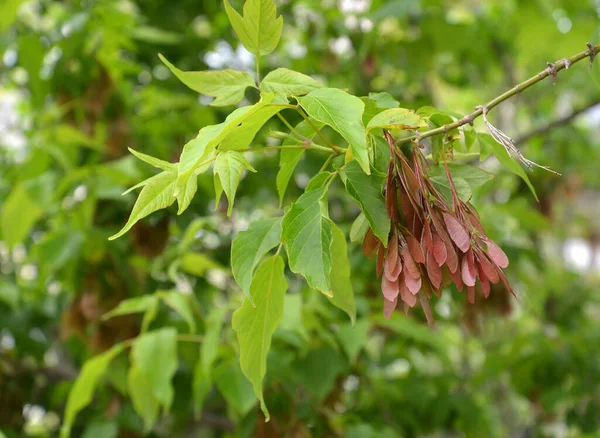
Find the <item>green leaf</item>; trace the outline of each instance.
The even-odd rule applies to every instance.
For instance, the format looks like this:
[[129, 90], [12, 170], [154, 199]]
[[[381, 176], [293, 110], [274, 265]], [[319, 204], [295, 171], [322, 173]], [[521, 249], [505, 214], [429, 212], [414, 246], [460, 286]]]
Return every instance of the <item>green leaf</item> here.
[[177, 368], [177, 331], [173, 328], [164, 328], [157, 330], [145, 333], [136, 338], [131, 349], [131, 357], [132, 365], [138, 367], [146, 383], [150, 388], [152, 394], [159, 403], [163, 406], [166, 412], [170, 407], [173, 399], [173, 387], [171, 381]]
[[217, 211], [219, 207], [220, 201], [223, 191], [223, 189], [219, 175], [215, 174], [214, 175], [213, 180], [214, 184], [215, 194], [215, 205], [214, 210]]
[[354, 363], [359, 352], [366, 344], [368, 338], [369, 322], [367, 319], [362, 319], [353, 326], [348, 324], [342, 325], [336, 333], [337, 338], [338, 338], [343, 349], [349, 357], [351, 363]]
[[0, 302], [2, 302], [9, 306], [12, 310], [16, 310], [19, 303], [20, 297], [20, 292], [18, 287], [14, 283], [7, 281], [0, 281]]
[[309, 285], [328, 296], [332, 296], [330, 277], [331, 268], [330, 249], [332, 239], [330, 222], [322, 213], [320, 201], [324, 199], [327, 192], [326, 188], [322, 188], [306, 192], [300, 197], [284, 217], [282, 223], [282, 240], [286, 247], [289, 259], [290, 268], [293, 272], [302, 274], [306, 279]]
[[[279, 167], [280, 169], [276, 178], [276, 182], [277, 190], [279, 195], [280, 205], [282, 205], [285, 192], [295, 169], [300, 160], [305, 153], [305, 149], [299, 148], [295, 149], [291, 148], [285, 148], [281, 150]], [[308, 121], [304, 120], [294, 127], [295, 131], [291, 133], [291, 137], [284, 140], [283, 145], [298, 145], [303, 144], [308, 140], [312, 140], [316, 134], [315, 129]], [[318, 130], [324, 125], [319, 122], [313, 122]]]
[[348, 367], [347, 360], [339, 353], [330, 348], [322, 347], [317, 349], [309, 351], [306, 355], [296, 363], [295, 370], [295, 376], [307, 392], [313, 395], [319, 400], [325, 398], [334, 388], [337, 377], [344, 373]]
[[77, 414], [91, 402], [95, 390], [106, 371], [110, 363], [125, 347], [121, 344], [117, 344], [107, 351], [92, 358], [86, 361], [68, 396], [65, 412], [64, 422], [61, 431], [61, 438], [66, 438], [70, 436], [70, 431]]
[[212, 367], [217, 357], [222, 327], [227, 309], [222, 307], [213, 307], [207, 317], [205, 324], [204, 340], [201, 345], [200, 358], [197, 362], [194, 370], [193, 387], [193, 400], [194, 414], [197, 419], [200, 415], [205, 399], [209, 392], [212, 386], [213, 377]]
[[171, 171], [163, 171], [163, 172], [149, 179], [140, 194], [134, 206], [129, 219], [125, 226], [117, 233], [108, 239], [113, 240], [123, 235], [139, 220], [158, 210], [168, 207], [174, 203], [175, 199], [174, 193], [177, 174]]
[[349, 144], [353, 155], [358, 162], [365, 173], [370, 174], [369, 157], [367, 146], [365, 129], [362, 120], [362, 116], [364, 109], [364, 104], [360, 99], [345, 92], [339, 89], [331, 88], [322, 88], [313, 91], [308, 95], [297, 99], [301, 105], [311, 117], [330, 126], [343, 136]]
[[267, 360], [267, 355], [270, 349], [272, 336], [283, 316], [284, 298], [287, 287], [287, 283], [284, 273], [285, 266], [281, 256], [274, 256], [265, 260], [258, 269], [252, 283], [250, 292], [256, 304], [256, 308], [247, 300], [243, 302], [241, 307], [233, 314], [232, 323], [233, 330], [237, 332], [238, 341], [240, 345], [240, 365], [244, 374], [252, 384], [256, 395], [260, 403], [267, 422], [270, 416], [264, 401], [262, 386], [262, 382], [266, 374]]
[[331, 221], [332, 233], [331, 256], [331, 282], [333, 295], [330, 299], [331, 303], [346, 313], [350, 318], [352, 326], [355, 324], [356, 316], [356, 306], [354, 298], [354, 293], [351, 278], [350, 262], [348, 256], [346, 239], [343, 232]]
[[370, 92], [368, 98], [376, 102], [377, 107], [382, 108], [399, 108], [399, 103], [390, 93], [386, 92], [380, 92], [376, 93], [374, 92]]
[[224, 267], [204, 254], [197, 252], [186, 252], [181, 258], [181, 267], [185, 272], [198, 277], [203, 277], [207, 271], [214, 269], [223, 271], [227, 271]]
[[147, 433], [152, 427], [158, 418], [160, 405], [152, 391], [151, 387], [148, 383], [147, 379], [138, 366], [134, 365], [129, 368], [127, 378], [127, 383], [128, 393], [136, 412], [142, 417], [144, 425], [144, 429]]
[[323, 85], [316, 81], [311, 77], [295, 71], [284, 68], [279, 68], [268, 73], [264, 78], [260, 84], [261, 91], [270, 92], [288, 97], [295, 96], [301, 96], [309, 93], [316, 89], [324, 87]]
[[281, 105], [273, 104], [274, 94], [265, 92], [258, 103], [236, 109], [221, 124], [208, 126], [201, 129], [197, 137], [186, 144], [181, 155], [178, 167], [178, 187], [184, 187], [192, 173], [198, 174], [206, 170], [211, 160], [211, 155], [216, 147], [221, 142], [221, 149], [241, 149], [246, 147], [252, 140], [256, 132], [261, 126], [260, 121], [266, 117], [270, 117], [283, 108]]
[[102, 316], [102, 320], [107, 320], [114, 317], [119, 316], [137, 313], [144, 313], [156, 304], [157, 298], [155, 295], [143, 295], [143, 296], [122, 300], [116, 307]]
[[253, 140], [258, 132], [265, 124], [265, 123], [284, 108], [282, 104], [273, 102], [275, 95], [271, 93], [263, 93], [260, 102], [255, 105], [245, 115], [244, 119], [237, 125], [232, 126], [224, 137], [219, 146], [219, 150], [223, 151], [228, 150], [236, 150], [245, 149]]
[[214, 173], [219, 175], [222, 187], [229, 201], [228, 210], [228, 215], [231, 215], [232, 210], [237, 189], [242, 177], [243, 171], [246, 169], [256, 173], [256, 171], [247, 160], [242, 153], [235, 151], [226, 151], [218, 154], [215, 162]]
[[198, 182], [196, 175], [192, 175], [187, 181], [183, 190], [178, 190], [175, 196], [177, 200], [178, 204], [178, 215], [182, 214], [189, 206], [195, 195], [197, 190]]
[[328, 171], [322, 171], [313, 176], [308, 182], [305, 187], [305, 191], [309, 191], [319, 189], [325, 187], [328, 181], [334, 174]]
[[217, 356], [221, 333], [222, 328], [227, 309], [223, 307], [214, 307], [210, 312], [205, 323], [205, 329], [204, 340], [201, 346], [201, 362], [203, 371], [205, 376], [211, 376], [212, 373], [211, 368]]
[[233, 8], [232, 8], [227, 0], [224, 0], [225, 9], [234, 30], [240, 40], [247, 50], [258, 57], [267, 55], [275, 49], [280, 39], [283, 26], [283, 20], [282, 16], [276, 17], [277, 11], [273, 0], [247, 0], [244, 5], [243, 10], [243, 17]]
[[196, 321], [191, 306], [190, 297], [178, 291], [171, 291], [167, 292], [157, 292], [158, 296], [170, 307], [176, 312], [184, 318], [190, 330], [190, 333], [196, 333]]
[[[448, 180], [446, 175], [445, 175], [431, 177], [430, 179], [438, 191], [443, 195], [447, 202], [452, 203], [452, 191]], [[461, 178], [453, 178], [453, 182], [456, 190], [457, 195], [462, 201], [467, 202], [472, 198], [472, 192], [471, 188], [467, 182]]]
[[136, 26], [131, 35], [136, 40], [152, 44], [165, 45], [173, 45], [181, 43], [183, 35], [178, 33], [166, 31], [152, 26]]
[[347, 192], [356, 200], [369, 223], [375, 235], [383, 242], [387, 244], [390, 227], [390, 221], [388, 217], [385, 202], [382, 193], [382, 186], [384, 179], [376, 175], [365, 175], [355, 161], [351, 161], [339, 171], [346, 188]]
[[200, 419], [206, 397], [208, 396], [212, 387], [212, 381], [210, 377], [205, 375], [200, 361], [198, 361], [195, 366], [194, 371], [192, 386], [193, 399], [192, 406], [193, 404], [194, 417], [196, 420]]
[[127, 148], [131, 153], [139, 159], [155, 167], [163, 170], [168, 171], [176, 169], [177, 165], [172, 163], [167, 162], [143, 153], [137, 151], [131, 148]]
[[369, 122], [367, 126], [367, 130], [371, 130], [376, 128], [404, 130], [409, 129], [417, 129], [423, 127], [427, 127], [427, 123], [412, 110], [401, 108], [391, 108], [380, 113], [373, 117]]
[[21, 183], [14, 187], [2, 205], [2, 209], [0, 213], [0, 225], [2, 240], [11, 248], [17, 243], [24, 241], [28, 236], [32, 228], [35, 224], [44, 214], [44, 208], [32, 198], [25, 185]]
[[16, 18], [18, 9], [21, 3], [22, 3], [26, 0], [6, 0], [0, 3], [0, 31], [5, 32]]
[[283, 317], [279, 325], [279, 329], [297, 333], [305, 340], [309, 341], [309, 335], [303, 323], [303, 309], [302, 294], [298, 293], [294, 294], [286, 294], [284, 298], [284, 306]]
[[199, 71], [189, 72], [181, 71], [160, 54], [158, 55], [161, 60], [181, 82], [196, 92], [209, 96], [216, 97], [211, 106], [224, 106], [238, 104], [244, 97], [246, 88], [255, 86], [254, 78], [247, 73], [230, 69], [218, 71]]
[[352, 225], [350, 231], [350, 241], [354, 243], [358, 242], [363, 240], [369, 228], [369, 223], [364, 213], [362, 211], [359, 215], [355, 220]]
[[[467, 183], [472, 190], [475, 190], [494, 178], [494, 175], [478, 167], [462, 164], [448, 163], [448, 167], [453, 180], [461, 179]], [[429, 177], [444, 178], [447, 182], [447, 178], [445, 170], [442, 166], [431, 166], [428, 170]]]
[[535, 190], [523, 168], [515, 161], [512, 158], [503, 146], [495, 141], [489, 134], [478, 134], [477, 138], [486, 148], [490, 148], [493, 152], [493, 153], [501, 164], [510, 171], [522, 178], [530, 189], [537, 201], [539, 201]]
[[[83, 434], [82, 438], [118, 438], [119, 427], [116, 421], [97, 420], [92, 422], [87, 425]], [[1, 433], [0, 438], [3, 438]]]
[[234, 278], [252, 304], [254, 304], [250, 290], [254, 270], [264, 255], [269, 251], [279, 245], [281, 238], [281, 217], [261, 220], [251, 223], [247, 230], [239, 232], [233, 240], [231, 250], [231, 265]]
[[231, 360], [220, 365], [214, 372], [215, 382], [219, 391], [230, 406], [234, 408], [238, 413], [245, 414], [256, 404], [256, 397], [254, 393], [252, 384], [244, 376], [239, 364], [236, 360]]

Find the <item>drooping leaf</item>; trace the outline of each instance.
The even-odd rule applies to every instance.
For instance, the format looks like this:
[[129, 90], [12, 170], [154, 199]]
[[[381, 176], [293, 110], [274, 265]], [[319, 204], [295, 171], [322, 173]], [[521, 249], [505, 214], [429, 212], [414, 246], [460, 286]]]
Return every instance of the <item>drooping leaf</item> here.
[[159, 414], [160, 405], [152, 391], [152, 387], [148, 383], [146, 378], [137, 365], [133, 365], [128, 369], [127, 382], [128, 394], [131, 399], [134, 409], [142, 418], [144, 425], [144, 430], [149, 431], [155, 423]]
[[86, 361], [69, 394], [65, 410], [64, 422], [61, 431], [61, 438], [68, 438], [74, 421], [77, 414], [91, 402], [95, 390], [106, 371], [110, 363], [125, 347], [121, 344], [117, 344], [110, 349]]
[[252, 384], [256, 395], [260, 401], [261, 408], [268, 422], [270, 416], [264, 401], [262, 386], [262, 382], [266, 373], [267, 355], [270, 348], [272, 336], [283, 315], [284, 297], [287, 285], [284, 273], [284, 263], [281, 256], [274, 256], [265, 260], [258, 269], [252, 283], [250, 292], [256, 304], [256, 308], [247, 300], [243, 302], [241, 307], [233, 314], [232, 327], [236, 331], [240, 347], [240, 364], [244, 374]]
[[236, 411], [241, 414], [247, 413], [256, 403], [257, 399], [252, 385], [244, 375], [237, 360], [233, 359], [232, 360], [222, 363], [215, 369], [214, 377], [217, 388], [229, 405]]
[[358, 242], [363, 240], [369, 228], [369, 223], [364, 213], [361, 212], [355, 220], [352, 225], [350, 231], [350, 241], [354, 243], [354, 242]]
[[279, 42], [283, 26], [283, 16], [277, 17], [277, 11], [273, 0], [246, 0], [243, 9], [243, 17], [232, 7], [227, 0], [224, 0], [225, 9], [234, 30], [240, 40], [246, 49], [258, 57], [267, 55], [275, 49]]
[[333, 175], [333, 173], [328, 171], [321, 171], [312, 177], [308, 182], [305, 187], [305, 191], [309, 191], [319, 189], [324, 187]]
[[260, 85], [261, 91], [270, 92], [288, 97], [305, 95], [318, 88], [322, 88], [324, 86], [311, 77], [295, 71], [284, 68], [279, 68], [270, 72], [265, 76]]
[[[117, 421], [101, 420], [97, 420], [89, 423], [86, 427], [83, 433], [82, 438], [118, 438], [119, 427]], [[7, 438], [4, 436], [0, 433], [0, 438]]]
[[168, 171], [176, 169], [177, 165], [151, 156], [137, 151], [131, 148], [127, 149], [136, 157], [142, 161], [153, 166], [162, 170]]
[[369, 159], [365, 129], [362, 120], [362, 116], [364, 109], [364, 104], [360, 99], [345, 92], [339, 89], [331, 88], [321, 88], [311, 92], [307, 95], [298, 99], [301, 105], [311, 117], [330, 126], [342, 135], [348, 142], [353, 155], [358, 162], [365, 173], [370, 174]]
[[254, 304], [250, 291], [254, 270], [264, 255], [269, 251], [279, 245], [281, 238], [281, 222], [282, 218], [270, 218], [251, 223], [247, 230], [239, 232], [237, 236], [233, 239], [231, 250], [231, 265], [234, 277], [236, 281], [242, 289], [252, 304]]
[[151, 392], [157, 401], [163, 406], [166, 412], [170, 407], [173, 399], [174, 392], [172, 384], [172, 379], [177, 368], [177, 331], [173, 328], [162, 328], [162, 329], [151, 331], [141, 335], [134, 341], [131, 351], [131, 363], [138, 368], [144, 380], [151, 390]]
[[205, 375], [201, 361], [198, 361], [195, 366], [192, 384], [193, 401], [192, 401], [194, 416], [196, 420], [200, 419], [204, 404], [206, 398], [210, 392], [212, 385], [212, 379], [208, 376]]
[[293, 272], [303, 274], [310, 286], [320, 291], [328, 296], [332, 296], [330, 278], [331, 266], [330, 249], [332, 238], [330, 222], [322, 213], [320, 202], [325, 196], [327, 191], [324, 187], [303, 193], [284, 217], [282, 223], [282, 240], [286, 247], [289, 259], [290, 268]]
[[213, 106], [224, 106], [237, 104], [243, 99], [246, 88], [255, 86], [254, 79], [247, 73], [230, 69], [218, 71], [182, 71], [169, 62], [166, 58], [159, 54], [161, 60], [180, 81], [193, 90], [204, 95], [215, 97], [215, 100], [210, 104]]
[[218, 355], [221, 333], [224, 321], [224, 317], [227, 311], [226, 307], [213, 307], [207, 317], [205, 323], [204, 339], [200, 348], [200, 358], [197, 363], [194, 370], [193, 387], [193, 397], [194, 415], [198, 418], [202, 410], [204, 401], [209, 392], [213, 382], [213, 374], [212, 367]]
[[144, 313], [154, 305], [158, 298], [154, 295], [144, 295], [139, 297], [131, 298], [122, 301], [113, 309], [102, 316], [102, 320], [106, 320], [118, 316], [136, 313]]
[[295, 375], [302, 384], [303, 388], [309, 393], [315, 396], [317, 400], [321, 400], [329, 394], [334, 387], [337, 377], [343, 374], [348, 367], [348, 363], [341, 353], [331, 348], [325, 347], [310, 350], [303, 358], [296, 362], [294, 371]]
[[10, 193], [3, 203], [0, 215], [0, 228], [2, 240], [7, 244], [9, 248], [22, 241], [27, 238], [31, 229], [44, 213], [44, 208], [32, 198], [24, 184], [18, 184]]
[[[452, 192], [451, 187], [446, 175], [445, 173], [439, 176], [434, 176], [430, 178], [430, 179], [438, 191], [443, 195], [447, 202], [452, 203]], [[471, 188], [467, 182], [461, 178], [453, 178], [454, 187], [459, 198], [465, 202], [468, 202], [472, 196], [472, 192]]]
[[477, 137], [480, 143], [484, 144], [487, 148], [491, 149], [498, 160], [505, 168], [522, 178], [530, 189], [537, 201], [538, 199], [537, 194], [526, 173], [519, 163], [512, 159], [504, 147], [498, 143], [488, 134], [478, 134]]
[[235, 151], [226, 151], [218, 154], [215, 163], [214, 170], [215, 174], [219, 175], [222, 187], [229, 201], [228, 210], [228, 215], [231, 214], [238, 186], [241, 180], [243, 172], [246, 169], [256, 173], [256, 171], [247, 160], [242, 153]]
[[237, 125], [231, 126], [218, 147], [221, 151], [230, 150], [238, 150], [246, 148], [253, 140], [260, 129], [264, 126], [266, 122], [283, 109], [287, 101], [283, 102], [279, 102], [275, 100], [275, 95], [271, 93], [262, 93], [261, 98], [261, 102], [267, 102], [263, 105], [256, 104], [246, 115], [243, 121]]
[[375, 175], [368, 175], [364, 174], [356, 161], [352, 161], [339, 171], [348, 192], [357, 202], [368, 221], [374, 233], [383, 242], [387, 245], [389, 230], [390, 232], [390, 221], [387, 213], [385, 201], [381, 191], [382, 190], [383, 178]]
[[283, 317], [279, 325], [279, 329], [290, 332], [294, 332], [301, 336], [305, 340], [309, 340], [309, 335], [304, 325], [303, 316], [303, 303], [302, 294], [298, 293], [292, 294], [287, 293], [284, 298], [284, 306]]
[[157, 293], [164, 302], [176, 312], [183, 317], [187, 324], [191, 333], [196, 333], [196, 321], [191, 306], [190, 297], [176, 290], [165, 292], [159, 291]]
[[184, 187], [192, 173], [198, 174], [207, 169], [212, 159], [211, 155], [216, 147], [227, 139], [227, 144], [224, 149], [241, 149], [247, 146], [252, 140], [249, 136], [249, 128], [245, 126], [250, 120], [249, 127], [253, 130], [258, 130], [262, 125], [252, 118], [264, 119], [264, 109], [271, 107], [271, 111], [276, 110], [275, 112], [281, 110], [281, 106], [271, 105], [275, 96], [271, 93], [262, 93], [260, 101], [253, 105], [239, 108], [230, 113], [224, 122], [217, 125], [212, 125], [202, 128], [197, 137], [186, 144], [181, 155], [178, 167], [178, 188]]
[[[281, 150], [280, 159], [280, 169], [277, 175], [276, 180], [277, 191], [279, 195], [280, 205], [283, 203], [283, 198], [290, 179], [298, 163], [304, 154], [306, 149], [298, 148], [285, 148]], [[306, 121], [301, 121], [295, 128], [295, 132], [291, 132], [291, 137], [284, 140], [283, 145], [299, 145], [303, 144], [308, 140], [312, 140], [316, 134], [315, 130], [311, 124]], [[316, 129], [319, 129], [324, 125], [319, 122], [314, 122]]]
[[19, 303], [21, 297], [20, 290], [18, 286], [12, 282], [0, 280], [0, 303], [3, 303], [9, 306], [12, 310], [16, 310]]
[[113, 240], [125, 234], [136, 222], [154, 212], [167, 207], [174, 203], [175, 199], [174, 193], [177, 175], [174, 171], [164, 171], [150, 178], [142, 190], [134, 206], [128, 221], [122, 229], [117, 233], [108, 239]]
[[331, 303], [345, 312], [350, 318], [352, 326], [355, 324], [356, 316], [356, 306], [354, 298], [354, 292], [351, 279], [350, 263], [348, 257], [346, 240], [343, 232], [331, 221], [332, 234], [331, 253], [331, 286], [333, 295], [330, 299]]
[[370, 92], [368, 98], [376, 102], [377, 107], [382, 108], [399, 108], [399, 103], [390, 93], [386, 92]]
[[212, 373], [211, 368], [214, 362], [217, 357], [220, 340], [221, 332], [223, 326], [225, 314], [227, 313], [227, 309], [224, 307], [214, 307], [210, 312], [206, 318], [204, 340], [201, 345], [201, 362], [203, 371], [205, 376], [210, 377]]
[[178, 210], [177, 214], [180, 215], [188, 208], [196, 193], [198, 185], [198, 181], [196, 176], [192, 175], [187, 181], [183, 189], [179, 189], [176, 193], [176, 197], [178, 204]]
[[[453, 180], [461, 179], [467, 183], [472, 190], [475, 190], [494, 178], [494, 175], [478, 167], [462, 164], [448, 163], [448, 167]], [[430, 166], [428, 169], [429, 176], [447, 180], [447, 176], [443, 167], [444, 166]]]
[[181, 258], [181, 267], [185, 272], [198, 277], [204, 277], [207, 271], [215, 269], [215, 270], [226, 271], [226, 268], [209, 257], [205, 254], [198, 252], [190, 252], [185, 253]]
[[367, 130], [371, 130], [377, 128], [402, 130], [413, 129], [417, 129], [423, 127], [427, 127], [427, 123], [412, 110], [401, 108], [391, 108], [380, 113], [373, 117], [369, 122], [367, 126]]
[[362, 319], [355, 324], [343, 324], [336, 333], [336, 335], [343, 349], [348, 356], [351, 363], [354, 363], [359, 352], [366, 344], [368, 338], [369, 322], [367, 319]]

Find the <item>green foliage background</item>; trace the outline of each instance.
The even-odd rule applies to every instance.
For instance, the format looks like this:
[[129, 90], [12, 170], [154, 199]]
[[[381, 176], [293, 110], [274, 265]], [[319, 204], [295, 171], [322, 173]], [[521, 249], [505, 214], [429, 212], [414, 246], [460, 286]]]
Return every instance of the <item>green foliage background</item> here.
[[[357, 242], [348, 245], [357, 312], [356, 324], [288, 269], [276, 286], [287, 281], [281, 321], [273, 337], [263, 388], [271, 419], [268, 424], [239, 365], [239, 345], [230, 320], [245, 298], [229, 265], [232, 239], [252, 221], [282, 215], [276, 184], [279, 151], [249, 158], [259, 174], [245, 173], [231, 217], [223, 200], [215, 211], [212, 175], [198, 177], [198, 191], [186, 213], [178, 216], [175, 207], [152, 214], [117, 241], [108, 241], [126, 222], [136, 196], [120, 194], [156, 171], [129, 154], [128, 147], [173, 163], [202, 126], [222, 122], [232, 107], [215, 107], [176, 80], [157, 56], [158, 51], [181, 70], [207, 70], [206, 62], [254, 73], [253, 56], [242, 53], [221, 1], [93, 1], [5, 0], [0, 6], [0, 102], [16, 102], [13, 111], [1, 109], [0, 162], [0, 436], [57, 436], [62, 423], [75, 420], [70, 434], [77, 437], [270, 436], [310, 437], [483, 436], [597, 436], [600, 425], [600, 310], [598, 257], [578, 271], [565, 263], [565, 242], [577, 237], [598, 252], [599, 171], [598, 112], [590, 112], [519, 144], [526, 157], [562, 172], [562, 178], [537, 170], [528, 174], [540, 200], [536, 201], [524, 182], [489, 158], [482, 166], [497, 176], [472, 194], [490, 237], [502, 244], [512, 262], [507, 272], [519, 299], [496, 289], [487, 301], [468, 306], [463, 295], [449, 289], [434, 306], [437, 328], [428, 329], [420, 312], [383, 319], [374, 263], [367, 263]], [[343, 1], [300, 0], [276, 2], [286, 24], [277, 50], [262, 59], [262, 71], [288, 67], [358, 95], [387, 91], [406, 109], [429, 105], [461, 115], [545, 67], [544, 63], [585, 50], [585, 41], [600, 41], [597, 4], [590, 0], [536, 1], [399, 0]], [[549, 79], [498, 107], [492, 114], [495, 124], [517, 139], [580, 108], [600, 102], [600, 66], [590, 69], [582, 62], [560, 73], [555, 87]], [[359, 211], [338, 180], [329, 189], [329, 214], [346, 236]], [[282, 201], [286, 207], [300, 196], [308, 179], [319, 171], [324, 157], [305, 153]], [[93, 402], [75, 417], [64, 406], [79, 373], [86, 377], [76, 390]], [[268, 132], [286, 129], [276, 118], [261, 131], [251, 145], [272, 144]], [[145, 331], [124, 355], [116, 344], [138, 335]], [[248, 88], [246, 98], [256, 102], [257, 93]], [[128, 297], [137, 301], [116, 307]], [[242, 2], [229, 2], [239, 12]]]

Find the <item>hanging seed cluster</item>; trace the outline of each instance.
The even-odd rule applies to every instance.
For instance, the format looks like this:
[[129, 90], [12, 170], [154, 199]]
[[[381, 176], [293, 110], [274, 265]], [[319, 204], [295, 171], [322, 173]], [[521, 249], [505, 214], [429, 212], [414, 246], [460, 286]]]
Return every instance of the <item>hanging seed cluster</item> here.
[[385, 189], [387, 212], [391, 222], [391, 230], [385, 246], [369, 229], [363, 241], [362, 250], [369, 259], [377, 254], [376, 271], [381, 280], [384, 315], [388, 320], [401, 301], [406, 313], [419, 302], [430, 326], [434, 323], [429, 301], [433, 295], [441, 297], [442, 287], [454, 283], [460, 292], [466, 287], [469, 302], [474, 304], [477, 291], [486, 298], [490, 295], [490, 284], [502, 281], [509, 291], [513, 292], [502, 270], [508, 266], [509, 261], [502, 249], [487, 236], [474, 209], [458, 198], [448, 167], [444, 161], [447, 176], [452, 195], [451, 206], [429, 179], [426, 170], [428, 163], [418, 147], [413, 148], [412, 159], [397, 149], [393, 138], [389, 133], [384, 132], [390, 147], [392, 158], [389, 165]]

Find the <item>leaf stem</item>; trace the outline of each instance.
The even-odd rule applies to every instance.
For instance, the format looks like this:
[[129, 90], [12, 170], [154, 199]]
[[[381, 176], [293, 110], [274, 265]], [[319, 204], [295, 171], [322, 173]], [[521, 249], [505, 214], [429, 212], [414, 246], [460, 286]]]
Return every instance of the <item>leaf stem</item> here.
[[256, 79], [258, 87], [260, 87], [260, 81], [261, 83], [260, 76], [260, 56], [256, 55], [255, 54], [255, 59], [256, 75]]
[[191, 334], [178, 334], [177, 337], [177, 341], [181, 342], [185, 342], [202, 343], [204, 340], [204, 336], [195, 335]]
[[291, 149], [313, 149], [322, 150], [327, 152], [331, 152], [330, 149], [319, 145], [311, 144], [308, 145], [304, 144], [300, 144], [298, 145], [287, 145], [269, 146], [253, 147], [238, 151], [243, 153], [248, 152], [258, 152], [268, 150]]
[[297, 110], [300, 114], [309, 124], [313, 129], [318, 136], [322, 139], [325, 144], [329, 147], [338, 155], [342, 153], [342, 149], [338, 146], [332, 144], [322, 133], [315, 125], [312, 120], [310, 120], [309, 116], [301, 109], [303, 108], [298, 107]]
[[336, 156], [333, 152], [327, 159], [324, 163], [322, 167], [320, 168], [319, 172], [321, 172], [325, 170], [329, 165], [335, 156]]
[[397, 140], [397, 145], [404, 144], [437, 135], [442, 134], [467, 124], [472, 124], [475, 119], [499, 104], [550, 76], [555, 80], [557, 73], [563, 69], [567, 69], [575, 63], [587, 58], [593, 58], [596, 54], [600, 53], [600, 44], [594, 45], [589, 44], [588, 49], [568, 58], [564, 58], [552, 64], [550, 62], [547, 68], [525, 81], [518, 84], [512, 88], [483, 105], [476, 107], [476, 110], [470, 113], [450, 124], [401, 139]]

